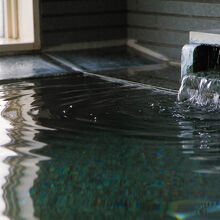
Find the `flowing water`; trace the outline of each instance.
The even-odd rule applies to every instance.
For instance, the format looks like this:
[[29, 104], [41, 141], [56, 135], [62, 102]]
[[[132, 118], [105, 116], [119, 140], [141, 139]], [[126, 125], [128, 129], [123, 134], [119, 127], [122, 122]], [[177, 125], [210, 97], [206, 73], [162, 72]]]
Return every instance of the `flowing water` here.
[[188, 74], [183, 77], [180, 89], [179, 88], [178, 99], [180, 101], [188, 100], [191, 102], [201, 107], [201, 106], [205, 106], [210, 109], [213, 109], [220, 108], [220, 103], [219, 99], [220, 95], [220, 72], [215, 71], [211, 71], [209, 72], [201, 72]]
[[185, 102], [177, 102], [177, 93], [119, 81], [108, 81], [100, 78], [79, 74], [65, 76], [11, 81], [0, 84], [0, 132], [1, 138], [0, 169], [0, 219], [103, 219], [144, 219], [153, 220], [166, 219], [220, 219], [220, 112], [217, 108], [209, 109]]

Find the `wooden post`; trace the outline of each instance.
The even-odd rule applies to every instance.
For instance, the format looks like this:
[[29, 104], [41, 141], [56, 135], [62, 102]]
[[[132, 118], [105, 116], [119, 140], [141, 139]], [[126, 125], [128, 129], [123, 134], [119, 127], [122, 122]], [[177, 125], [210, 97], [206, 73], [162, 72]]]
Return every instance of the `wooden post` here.
[[3, 37], [4, 37], [4, 13], [3, 4], [3, 0], [0, 0], [0, 38]]
[[18, 39], [19, 35], [18, 24], [18, 5], [17, 0], [4, 0], [4, 7], [5, 17], [4, 21], [5, 35], [4, 34], [5, 38], [7, 38]]
[[18, 39], [19, 35], [18, 28], [18, 4], [17, 0], [11, 0], [11, 13], [12, 29], [12, 38], [14, 39]]

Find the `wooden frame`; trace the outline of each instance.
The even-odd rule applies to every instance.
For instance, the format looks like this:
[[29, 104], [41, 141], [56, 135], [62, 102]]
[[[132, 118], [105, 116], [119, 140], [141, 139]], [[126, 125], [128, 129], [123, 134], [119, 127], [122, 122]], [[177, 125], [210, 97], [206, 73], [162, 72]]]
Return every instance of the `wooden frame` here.
[[39, 0], [4, 0], [4, 13], [5, 11], [4, 20], [4, 26], [5, 28], [4, 33], [4, 37], [0, 39], [0, 53], [5, 52], [13, 52], [20, 51], [33, 50], [40, 49], [40, 31]]
[[3, 14], [4, 16], [3, 11], [3, 0], [0, 0], [0, 37], [3, 37], [4, 31], [3, 32], [4, 24]]
[[17, 0], [4, 0], [4, 14], [5, 12], [4, 21], [4, 28], [5, 26], [4, 33], [4, 37], [7, 38], [14, 39], [18, 39], [19, 37], [19, 35], [18, 30], [19, 32], [18, 25], [18, 4]]

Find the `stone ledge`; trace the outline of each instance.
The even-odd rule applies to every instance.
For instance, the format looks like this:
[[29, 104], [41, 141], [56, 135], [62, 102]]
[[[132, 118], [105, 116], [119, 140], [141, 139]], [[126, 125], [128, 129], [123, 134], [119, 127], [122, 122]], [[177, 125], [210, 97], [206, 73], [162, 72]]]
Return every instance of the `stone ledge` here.
[[195, 44], [193, 43], [199, 44], [216, 45], [220, 45], [220, 29], [213, 29], [211, 30], [194, 31], [191, 31], [190, 34], [190, 38], [189, 36], [190, 43]]

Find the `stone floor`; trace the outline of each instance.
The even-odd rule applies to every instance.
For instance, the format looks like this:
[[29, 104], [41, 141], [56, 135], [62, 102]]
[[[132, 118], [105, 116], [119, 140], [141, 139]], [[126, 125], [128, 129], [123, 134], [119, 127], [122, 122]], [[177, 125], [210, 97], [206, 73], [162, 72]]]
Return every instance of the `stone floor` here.
[[45, 75], [63, 73], [67, 73], [68, 69], [57, 64], [47, 57], [44, 55], [41, 54], [37, 55], [26, 55], [12, 56], [8, 56], [0, 57], [0, 80], [15, 79], [31, 77], [37, 77]]
[[0, 57], [0, 80], [14, 79], [32, 77], [37, 77], [61, 74], [69, 74], [80, 71], [98, 74], [102, 75], [126, 80], [174, 90], [178, 90], [180, 83], [180, 66], [170, 64], [138, 52], [130, 48], [124, 47], [113, 47], [115, 48], [92, 49], [79, 51], [57, 52], [44, 53], [35, 55], [4, 56]]

